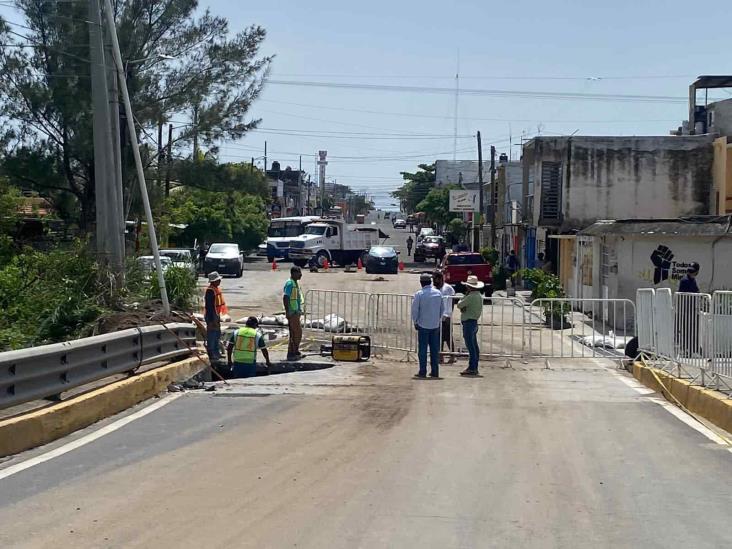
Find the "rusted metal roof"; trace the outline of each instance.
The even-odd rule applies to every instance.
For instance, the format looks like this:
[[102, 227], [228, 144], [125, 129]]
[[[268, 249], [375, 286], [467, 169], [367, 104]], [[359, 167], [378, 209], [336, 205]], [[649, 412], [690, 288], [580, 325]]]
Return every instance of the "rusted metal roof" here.
[[709, 236], [732, 236], [732, 215], [724, 216], [699, 216], [665, 219], [637, 219], [615, 220], [600, 220], [577, 234], [586, 236], [621, 235], [651, 236], [658, 235], [696, 236], [700, 237]]

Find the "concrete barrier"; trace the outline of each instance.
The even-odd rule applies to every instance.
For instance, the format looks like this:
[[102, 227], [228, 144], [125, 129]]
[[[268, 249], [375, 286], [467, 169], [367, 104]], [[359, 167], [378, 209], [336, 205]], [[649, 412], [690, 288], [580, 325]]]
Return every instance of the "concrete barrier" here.
[[692, 413], [696, 414], [728, 432], [732, 433], [732, 400], [722, 393], [699, 386], [691, 385], [688, 381], [674, 377], [664, 371], [646, 366], [640, 363], [633, 363], [633, 374], [635, 378], [648, 387], [660, 393], [668, 400], [673, 403], [679, 403]]
[[199, 359], [193, 357], [182, 361], [156, 368], [83, 394], [49, 407], [0, 421], [0, 457], [18, 453], [53, 441], [108, 417], [123, 411], [166, 390], [167, 386], [171, 383], [192, 378], [206, 367]]

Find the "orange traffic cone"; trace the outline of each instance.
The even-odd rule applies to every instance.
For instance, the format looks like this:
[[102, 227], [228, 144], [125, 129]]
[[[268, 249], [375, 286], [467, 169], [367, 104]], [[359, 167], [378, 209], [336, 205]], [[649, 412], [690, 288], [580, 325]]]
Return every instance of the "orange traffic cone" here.
[[274, 271], [278, 270], [278, 268], [276, 260], [273, 259], [272, 264], [272, 271]]
[[357, 264], [357, 270], [359, 270], [359, 271], [363, 269], [363, 264], [361, 258], [359, 257]]
[[323, 268], [326, 272], [329, 268], [329, 262], [327, 258], [324, 258], [323, 267]]
[[405, 267], [404, 268], [404, 263], [405, 262], [401, 261], [399, 263], [399, 271], [403, 271]]

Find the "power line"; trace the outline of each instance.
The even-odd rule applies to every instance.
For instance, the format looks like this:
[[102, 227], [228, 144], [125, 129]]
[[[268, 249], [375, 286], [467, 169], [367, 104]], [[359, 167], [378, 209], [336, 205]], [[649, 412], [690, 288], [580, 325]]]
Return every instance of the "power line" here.
[[[424, 114], [405, 113], [401, 112], [368, 110], [336, 107], [290, 102], [277, 101], [266, 99], [258, 99], [259, 102], [272, 103], [326, 110], [330, 110], [344, 112], [354, 112], [368, 114], [375, 114], [415, 118], [437, 119], [444, 120], [451, 120], [455, 117], [446, 115], [445, 116]], [[542, 118], [532, 119], [500, 118], [466, 117], [458, 117], [459, 120], [476, 121], [507, 122], [536, 122], [559, 123], [575, 123], [579, 124], [600, 123], [604, 124], [609, 123], [631, 123], [636, 124], [640, 122], [674, 122], [678, 119], [652, 119], [602, 120], [551, 120]]]
[[[693, 79], [696, 75], [665, 75], [611, 76], [541, 76], [535, 75], [531, 76], [506, 75], [476, 76], [465, 76], [461, 74], [459, 79], [478, 80], [534, 80], [557, 81], [589, 81], [593, 82], [609, 80], [644, 80], [667, 79]], [[340, 74], [286, 73], [275, 73], [279, 77], [310, 78], [372, 78], [395, 79], [405, 79], [412, 80], [416, 79], [431, 80], [454, 80], [454, 76], [416, 75], [393, 75], [375, 74]]]
[[[596, 94], [581, 92], [559, 92], [516, 90], [501, 90], [466, 88], [462, 88], [457, 92], [461, 95], [547, 99], [634, 102], [655, 103], [686, 103], [689, 99], [681, 97], [648, 95]], [[440, 87], [388, 85], [328, 82], [279, 80], [266, 78], [264, 83], [274, 85], [339, 89], [356, 89], [370, 91], [380, 91], [439, 94], [452, 94], [456, 93], [455, 89]]]

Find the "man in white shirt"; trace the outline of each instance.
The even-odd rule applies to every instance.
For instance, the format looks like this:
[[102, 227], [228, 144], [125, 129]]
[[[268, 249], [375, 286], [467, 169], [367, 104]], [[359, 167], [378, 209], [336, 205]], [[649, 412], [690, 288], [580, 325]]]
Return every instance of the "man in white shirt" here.
[[[450, 285], [445, 283], [443, 273], [438, 270], [433, 273], [432, 278], [434, 287], [441, 292], [443, 299], [443, 314], [441, 324], [441, 343], [440, 350], [442, 351], [446, 343], [450, 353], [454, 353], [454, 341], [452, 335], [452, 313], [454, 305], [454, 301], [455, 289]], [[446, 362], [450, 364], [455, 362], [455, 357], [450, 354]]]

